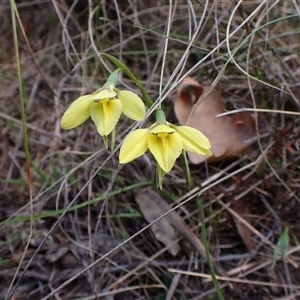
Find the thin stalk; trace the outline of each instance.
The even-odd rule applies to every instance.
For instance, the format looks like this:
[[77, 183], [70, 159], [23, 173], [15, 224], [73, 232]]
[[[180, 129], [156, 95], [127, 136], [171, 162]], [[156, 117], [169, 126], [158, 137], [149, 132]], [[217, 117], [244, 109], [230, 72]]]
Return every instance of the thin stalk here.
[[21, 73], [21, 64], [20, 60], [17, 30], [16, 20], [17, 8], [14, 0], [11, 0], [10, 2], [12, 22], [13, 37], [14, 43], [17, 72], [18, 84], [19, 90], [20, 106], [21, 114], [24, 145], [26, 163], [27, 179], [29, 196], [30, 206], [30, 221], [29, 234], [27, 242], [18, 266], [14, 276], [10, 284], [6, 297], [6, 299], [11, 299], [17, 287], [17, 283], [13, 289], [10, 295], [10, 292], [21, 267], [28, 249], [33, 232], [33, 225], [34, 221], [33, 214], [33, 203], [32, 180], [30, 164], [30, 159], [28, 138], [26, 122], [26, 114], [25, 109], [24, 98], [23, 83]]
[[207, 264], [208, 264], [213, 283], [220, 300], [225, 300], [222, 293], [221, 289], [215, 274], [212, 263], [210, 257], [209, 247], [207, 239], [207, 235], [205, 225], [205, 219], [204, 210], [200, 198], [197, 198], [197, 205], [199, 209], [201, 222], [201, 231], [203, 244], [205, 249]]

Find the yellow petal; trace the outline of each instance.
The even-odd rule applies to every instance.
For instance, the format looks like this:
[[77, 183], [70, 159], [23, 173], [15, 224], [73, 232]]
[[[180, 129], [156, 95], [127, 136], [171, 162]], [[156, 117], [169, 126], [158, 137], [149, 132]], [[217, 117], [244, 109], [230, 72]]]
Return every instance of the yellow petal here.
[[137, 158], [142, 155], [147, 151], [148, 147], [148, 143], [149, 129], [138, 129], [128, 134], [124, 140], [120, 150], [119, 161], [122, 165], [129, 162]]
[[167, 125], [163, 124], [159, 125], [157, 125], [151, 129], [151, 133], [155, 134], [160, 133], [174, 133], [176, 130], [172, 128]]
[[180, 135], [184, 150], [197, 153], [201, 155], [211, 156], [212, 154], [210, 150], [211, 146], [209, 141], [207, 137], [198, 130], [194, 128], [187, 126], [178, 126], [170, 125], [175, 128], [176, 132]]
[[88, 119], [90, 115], [90, 106], [92, 102], [91, 97], [91, 95], [86, 95], [80, 97], [74, 101], [66, 111], [62, 117], [61, 122], [61, 127], [66, 130], [74, 128], [78, 126]]
[[139, 121], [143, 120], [145, 116], [145, 106], [143, 102], [140, 97], [136, 94], [130, 91], [120, 91], [115, 89], [119, 99], [122, 103], [122, 112], [129, 118], [134, 120]]
[[118, 98], [116, 92], [110, 89], [100, 89], [92, 94], [91, 97], [92, 100], [99, 101], [105, 99], [110, 100], [114, 100]]
[[95, 101], [91, 103], [90, 113], [91, 117], [95, 124], [97, 128], [98, 133], [102, 136], [106, 136], [110, 134], [116, 125], [119, 119], [121, 114], [122, 106], [121, 102], [118, 100], [111, 100], [105, 99], [98, 102], [95, 102]]
[[[166, 172], [170, 171], [174, 165], [176, 160], [182, 151], [182, 144], [180, 136], [175, 132], [171, 133], [163, 132], [159, 132], [157, 133], [150, 133], [148, 140], [148, 145], [151, 152], [155, 158], [161, 168]], [[158, 125], [161, 126], [167, 126], [165, 125]]]

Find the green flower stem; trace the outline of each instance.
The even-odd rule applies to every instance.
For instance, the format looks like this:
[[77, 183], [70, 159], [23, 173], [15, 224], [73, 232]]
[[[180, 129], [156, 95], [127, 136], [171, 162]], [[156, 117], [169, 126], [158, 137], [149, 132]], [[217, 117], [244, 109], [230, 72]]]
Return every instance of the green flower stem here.
[[122, 70], [119, 68], [115, 70], [109, 75], [109, 76], [106, 82], [100, 90], [102, 89], [109, 88], [112, 86], [115, 87], [117, 83], [118, 79], [119, 72]]
[[144, 99], [144, 100], [149, 108], [150, 107], [153, 105], [153, 102], [148, 94], [146, 90], [141, 83], [131, 71], [119, 60], [113, 56], [106, 53], [101, 53], [101, 55], [109, 60], [114, 64], [121, 70], [131, 79], [133, 80], [133, 81], [138, 87], [140, 89]]
[[156, 122], [157, 126], [159, 124], [161, 125], [166, 124], [166, 117], [164, 112], [161, 108], [157, 108], [156, 113]]

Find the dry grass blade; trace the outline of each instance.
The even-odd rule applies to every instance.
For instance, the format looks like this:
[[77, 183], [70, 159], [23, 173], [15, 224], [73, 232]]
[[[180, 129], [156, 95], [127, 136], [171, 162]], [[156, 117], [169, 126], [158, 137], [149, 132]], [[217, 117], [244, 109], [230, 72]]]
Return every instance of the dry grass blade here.
[[[300, 285], [291, 285], [279, 283], [276, 283], [268, 282], [251, 280], [243, 279], [228, 277], [217, 276], [218, 280], [230, 282], [235, 283], [241, 283], [257, 285], [258, 286], [275, 287], [292, 288], [298, 290], [300, 289]], [[209, 275], [201, 273], [189, 272], [173, 269], [169, 269], [169, 271], [174, 273], [177, 274], [181, 274], [193, 276], [198, 276], [204, 278], [210, 279], [212, 277]]]
[[[175, 211], [172, 211], [168, 216], [168, 217], [178, 231], [182, 234], [184, 238], [188, 240], [204, 259], [206, 256], [204, 247], [202, 243], [199, 239], [193, 232], [185, 223]], [[172, 209], [171, 208], [168, 203], [152, 190], [148, 188], [147, 188], [145, 192], [150, 195], [150, 199], [158, 206], [159, 206], [164, 213], [169, 211]], [[212, 257], [211, 258], [211, 259], [213, 266], [215, 270], [218, 274], [226, 274], [226, 272], [218, 262]]]

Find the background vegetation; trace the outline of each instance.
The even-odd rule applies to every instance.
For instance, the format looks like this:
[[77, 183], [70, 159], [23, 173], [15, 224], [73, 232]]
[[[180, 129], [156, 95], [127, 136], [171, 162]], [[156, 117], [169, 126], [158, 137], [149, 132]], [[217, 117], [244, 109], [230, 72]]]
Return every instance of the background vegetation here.
[[[13, 299], [150, 299], [218, 299], [204, 255], [201, 227], [200, 205], [204, 208], [207, 237], [213, 264], [225, 299], [300, 299], [299, 243], [300, 235], [299, 127], [300, 71], [300, 10], [298, 1], [183, 1], [136, 1], [132, 0], [98, 1], [41, 1], [17, 1], [15, 11], [23, 95], [18, 84], [10, 1], [2, 1], [0, 5], [0, 95], [1, 106], [0, 117], [0, 299]], [[115, 66], [99, 53], [108, 53], [120, 59], [141, 81], [154, 101], [161, 98], [169, 121], [177, 123], [173, 108], [178, 83], [189, 74], [206, 86], [215, 85], [224, 93], [226, 109], [249, 108], [255, 121], [257, 138], [251, 149], [232, 160], [190, 166], [194, 186], [189, 190], [180, 160], [164, 180], [163, 192], [151, 190], [156, 164], [149, 154], [118, 170], [117, 150], [112, 154], [106, 150], [91, 121], [73, 130], [63, 131], [60, 127], [60, 118], [70, 103], [80, 95], [90, 93], [101, 86]], [[167, 223], [175, 230], [176, 239], [165, 244], [158, 240], [143, 214], [140, 202], [145, 196], [150, 210], [157, 211], [154, 219], [179, 205], [170, 215]], [[116, 146], [135, 124], [125, 118], [117, 125]], [[141, 93], [130, 79], [123, 75], [119, 85]], [[26, 168], [24, 129], [28, 134], [30, 166]], [[20, 97], [25, 101], [26, 128], [22, 127]], [[178, 250], [170, 250], [175, 244]]]

